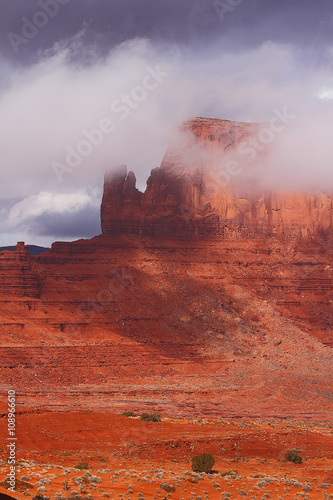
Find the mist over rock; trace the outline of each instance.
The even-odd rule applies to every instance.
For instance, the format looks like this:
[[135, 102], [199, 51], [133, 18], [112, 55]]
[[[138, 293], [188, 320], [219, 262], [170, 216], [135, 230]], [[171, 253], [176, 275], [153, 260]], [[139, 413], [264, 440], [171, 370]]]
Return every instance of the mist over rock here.
[[319, 191], [289, 190], [286, 178], [286, 190], [263, 187], [262, 178], [270, 162], [271, 145], [260, 142], [260, 138], [270, 137], [265, 130], [271, 131], [265, 125], [233, 122], [219, 119], [196, 118], [184, 123], [164, 156], [161, 166], [152, 170], [144, 194], [137, 189], [135, 175], [123, 165], [105, 175], [104, 191], [101, 209], [102, 234], [115, 235], [130, 233], [148, 236], [182, 238], [180, 239], [205, 237], [214, 238], [255, 237], [259, 235], [274, 235], [292, 238], [318, 237], [329, 240], [332, 236], [332, 193]]

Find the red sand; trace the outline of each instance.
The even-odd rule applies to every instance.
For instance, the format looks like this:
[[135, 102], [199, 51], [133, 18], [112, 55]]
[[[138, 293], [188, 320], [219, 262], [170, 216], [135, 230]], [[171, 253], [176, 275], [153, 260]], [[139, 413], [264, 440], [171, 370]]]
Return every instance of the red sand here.
[[[310, 499], [322, 499], [325, 493], [333, 493], [333, 441], [332, 424], [322, 422], [250, 421], [239, 419], [231, 420], [201, 420], [193, 421], [165, 418], [161, 423], [148, 423], [114, 414], [89, 412], [69, 413], [55, 413], [51, 412], [31, 413], [25, 411], [17, 416], [17, 478], [23, 477], [34, 487], [29, 490], [31, 496], [36, 495], [38, 488], [45, 486], [43, 494], [52, 498], [58, 492], [67, 498], [74, 489], [86, 498], [89, 493], [95, 498], [103, 498], [103, 493], [107, 493], [110, 498], [117, 498], [121, 492], [125, 498], [137, 498], [140, 491], [145, 499], [163, 499], [168, 493], [160, 488], [161, 484], [173, 485], [172, 499], [189, 499], [191, 492], [212, 499], [225, 498], [220, 493], [227, 492], [238, 498], [237, 492], [241, 490], [247, 492], [249, 498], [261, 499], [266, 492], [273, 498], [294, 499], [298, 493], [305, 493]], [[193, 456], [203, 452], [212, 453], [216, 460], [212, 475], [198, 475], [191, 472], [191, 460]], [[99, 478], [102, 482], [94, 483], [87, 480], [80, 486], [73, 483], [72, 477], [82, 477], [86, 471], [73, 469], [79, 462], [87, 462], [90, 474]], [[287, 450], [298, 448], [304, 461], [299, 465], [281, 461]], [[0, 471], [0, 481], [8, 477], [8, 466], [3, 462]], [[1, 436], [6, 435], [6, 418], [1, 418], [0, 423]], [[16, 497], [23, 500], [25, 488], [16, 492]], [[2, 444], [1, 457], [6, 462], [6, 448]], [[50, 480], [45, 485], [37, 484], [41, 478]], [[132, 483], [134, 493], [125, 495]], [[189, 479], [198, 477], [199, 483], [190, 483]], [[69, 489], [62, 490], [67, 480]]]

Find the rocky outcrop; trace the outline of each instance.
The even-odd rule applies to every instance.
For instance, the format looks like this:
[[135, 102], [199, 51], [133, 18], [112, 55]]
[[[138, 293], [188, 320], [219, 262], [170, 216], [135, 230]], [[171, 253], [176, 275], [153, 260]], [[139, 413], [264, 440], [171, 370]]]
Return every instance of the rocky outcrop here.
[[157, 168], [152, 171], [147, 183], [147, 190], [143, 194], [137, 190], [134, 172], [127, 173], [127, 169], [124, 165], [116, 170], [105, 174], [104, 192], [101, 209], [101, 222], [103, 234], [113, 235], [126, 233], [172, 238], [191, 238], [197, 236], [203, 237], [217, 234], [219, 230], [219, 216], [209, 203], [201, 203], [204, 188], [202, 172], [198, 171], [194, 173], [179, 171], [169, 171], [164, 168]]
[[[193, 238], [234, 238], [278, 235], [289, 238], [318, 238], [327, 239], [332, 238], [333, 200], [331, 193], [269, 190], [260, 188], [260, 178], [252, 172], [253, 166], [243, 153], [247, 151], [250, 144], [255, 144], [259, 128], [258, 124], [232, 122], [224, 120], [197, 118], [185, 123], [166, 153], [160, 168], [153, 169], [147, 183], [146, 191], [142, 194], [136, 187], [135, 174], [123, 166], [106, 174], [101, 212], [102, 233], [112, 235], [128, 233], [152, 236], [188, 239]], [[267, 152], [257, 151], [261, 162], [270, 161], [264, 157]]]
[[16, 246], [16, 251], [6, 251], [0, 252], [0, 293], [9, 294], [19, 296], [23, 296], [40, 297], [40, 289], [38, 273], [35, 269], [33, 261], [29, 253], [28, 246], [23, 243], [25, 242], [18, 242]]

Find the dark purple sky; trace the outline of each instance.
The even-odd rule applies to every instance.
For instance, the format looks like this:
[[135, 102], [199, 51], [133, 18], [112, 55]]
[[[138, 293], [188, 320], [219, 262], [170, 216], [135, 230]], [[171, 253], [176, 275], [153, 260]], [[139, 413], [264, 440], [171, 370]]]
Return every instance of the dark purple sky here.
[[[0, 246], [25, 239], [32, 244], [50, 244], [53, 240], [89, 237], [99, 233], [99, 210], [103, 173], [110, 166], [125, 162], [136, 172], [141, 189], [150, 170], [160, 164], [172, 126], [192, 116], [208, 116], [247, 121], [265, 121], [270, 119], [275, 108], [294, 107], [293, 112], [299, 116], [313, 108], [317, 114], [325, 107], [325, 114], [333, 99], [333, 6], [330, 0], [40, 0], [0, 0], [0, 157], [2, 176], [0, 192]], [[91, 131], [103, 119], [114, 120], [115, 131], [59, 181], [53, 169], [54, 162], [64, 164], [67, 152], [76, 148], [86, 130]], [[165, 76], [124, 121], [114, 110], [117, 101], [137, 87], [158, 65]]]
[[230, 5], [240, 3], [233, 11], [227, 12], [223, 24], [217, 15], [213, 0], [62, 0], [66, 5], [59, 6], [59, 12], [38, 35], [29, 44], [22, 46], [16, 58], [6, 38], [9, 31], [20, 34], [23, 16], [31, 20], [42, 4], [46, 7], [54, 0], [0, 0], [1, 16], [0, 20], [1, 48], [2, 54], [13, 61], [28, 64], [35, 59], [37, 51], [47, 49], [60, 39], [71, 36], [81, 29], [84, 24], [88, 24], [92, 33], [102, 35], [99, 44], [101, 52], [105, 52], [127, 39], [138, 37], [147, 37], [156, 42], [187, 44], [191, 46], [206, 44], [215, 40], [223, 40], [228, 47], [233, 46], [235, 50], [258, 46], [268, 39], [276, 42], [289, 43], [302, 50], [313, 47], [314, 42], [317, 47], [324, 47], [332, 43], [333, 27], [333, 6], [331, 0], [243, 0], [231, 0]]

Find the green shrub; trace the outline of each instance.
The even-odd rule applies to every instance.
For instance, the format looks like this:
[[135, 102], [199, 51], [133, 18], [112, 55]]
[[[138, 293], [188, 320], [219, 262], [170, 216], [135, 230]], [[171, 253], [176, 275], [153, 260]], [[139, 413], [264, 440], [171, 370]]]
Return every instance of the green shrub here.
[[74, 467], [79, 470], [84, 470], [88, 469], [88, 463], [86, 462], [80, 462], [79, 464]]
[[285, 461], [287, 461], [292, 462], [296, 464], [300, 464], [302, 463], [302, 459], [298, 450], [293, 449], [288, 451], [285, 456]]
[[126, 411], [122, 413], [122, 416], [129, 417], [134, 417], [136, 416], [134, 412], [128, 411]]
[[212, 468], [215, 463], [215, 461], [212, 455], [208, 453], [203, 453], [199, 455], [192, 458], [192, 470], [195, 472], [201, 472], [210, 473]]
[[159, 422], [161, 421], [161, 417], [158, 415], [154, 413], [155, 414], [142, 413], [140, 417], [140, 419], [144, 421], [155, 422]]
[[161, 421], [161, 417], [158, 414], [154, 413], [150, 415], [150, 420], [148, 421], [155, 422], [159, 422]]

